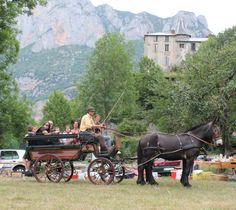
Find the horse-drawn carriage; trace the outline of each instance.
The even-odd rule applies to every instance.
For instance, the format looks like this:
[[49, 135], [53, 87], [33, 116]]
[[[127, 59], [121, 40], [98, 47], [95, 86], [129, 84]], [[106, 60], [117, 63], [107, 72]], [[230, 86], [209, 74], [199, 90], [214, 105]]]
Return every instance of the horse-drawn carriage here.
[[[29, 141], [29, 146], [27, 150], [32, 161], [35, 161], [33, 169], [33, 173], [37, 181], [41, 182], [47, 180], [54, 182], [58, 182], [62, 179], [69, 181], [73, 175], [74, 168], [73, 163], [74, 160], [79, 160], [87, 153], [92, 153], [95, 155], [96, 159], [89, 164], [87, 171], [89, 180], [95, 184], [109, 184], [115, 180], [119, 183], [124, 178], [125, 170], [120, 161], [113, 158], [116, 153], [104, 154], [99, 153], [98, 145], [92, 136], [84, 137], [79, 135], [80, 140], [80, 144], [72, 145], [64, 145], [58, 144], [62, 138], [77, 138], [77, 135], [70, 134], [62, 135], [34, 136], [25, 138]], [[193, 167], [194, 159], [199, 155], [200, 151], [204, 144], [214, 145], [211, 142], [216, 139], [220, 135], [215, 127], [214, 122], [207, 123], [199, 125], [183, 133], [177, 135], [160, 133], [157, 132], [145, 135], [139, 142], [137, 151], [138, 175], [137, 184], [145, 184], [144, 173], [144, 169], [146, 172], [146, 181], [150, 184], [158, 184], [155, 180], [152, 174], [153, 164], [154, 159], [158, 157], [170, 160], [182, 160], [183, 170], [182, 176], [180, 181], [186, 188], [191, 186], [188, 179], [190, 173]]]
[[[82, 136], [74, 134], [59, 134], [57, 135], [41, 135], [31, 136], [25, 137], [29, 144], [26, 150], [30, 158], [33, 163], [32, 170], [34, 176], [38, 182], [44, 182], [48, 180], [52, 182], [60, 182], [62, 179], [66, 182], [72, 178], [74, 172], [74, 168], [73, 161], [83, 160], [86, 154], [93, 153], [96, 159], [92, 160], [88, 166], [87, 171], [88, 179], [94, 184], [111, 184], [114, 180], [118, 182], [122, 180], [124, 176], [124, 169], [119, 162], [113, 158], [115, 155], [117, 150], [113, 150], [109, 153], [105, 154], [101, 154], [99, 151], [99, 147], [93, 136], [90, 134], [84, 135]], [[71, 145], [65, 145], [60, 143], [62, 139], [67, 139], [71, 139], [75, 138], [79, 138], [80, 143]]]

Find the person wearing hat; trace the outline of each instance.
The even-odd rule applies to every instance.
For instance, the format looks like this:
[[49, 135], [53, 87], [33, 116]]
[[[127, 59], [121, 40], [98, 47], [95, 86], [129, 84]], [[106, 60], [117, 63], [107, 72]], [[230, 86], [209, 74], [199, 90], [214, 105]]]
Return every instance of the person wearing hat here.
[[94, 139], [97, 139], [99, 143], [101, 148], [101, 152], [108, 152], [108, 149], [105, 143], [105, 140], [102, 135], [93, 133], [94, 129], [101, 129], [106, 127], [101, 124], [95, 124], [93, 118], [95, 111], [96, 110], [92, 107], [88, 107], [87, 112], [82, 118], [81, 120], [80, 127], [80, 132], [88, 132], [96, 138]]

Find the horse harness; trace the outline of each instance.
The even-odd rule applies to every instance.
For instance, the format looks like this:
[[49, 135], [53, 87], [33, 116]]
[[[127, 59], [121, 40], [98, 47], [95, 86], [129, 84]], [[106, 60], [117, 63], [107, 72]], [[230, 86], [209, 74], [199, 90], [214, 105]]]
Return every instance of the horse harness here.
[[138, 165], [139, 166], [143, 165], [147, 163], [164, 154], [164, 155], [176, 153], [185, 150], [187, 150], [195, 148], [200, 148], [204, 153], [206, 152], [203, 146], [198, 146], [193, 144], [194, 142], [193, 138], [194, 138], [204, 143], [211, 145], [214, 145], [201, 139], [194, 135], [189, 132], [187, 133], [180, 134], [182, 135], [187, 134], [190, 138], [192, 144], [184, 146], [179, 136], [180, 135], [175, 135], [179, 142], [179, 149], [173, 150], [174, 151], [165, 152], [161, 152], [161, 148], [159, 144], [155, 147], [149, 147], [149, 142], [147, 143], [147, 147], [143, 148], [146, 149], [152, 149], [157, 151], [156, 155], [155, 155], [151, 158], [143, 163]]
[[[175, 135], [179, 143], [179, 147], [178, 151], [181, 150], [186, 150], [194, 148], [201, 148], [200, 146], [194, 145], [194, 141], [193, 138], [194, 138], [200, 141], [208, 144], [211, 144], [197, 137], [189, 132], [188, 133], [184, 133], [179, 135]], [[188, 145], [183, 146], [183, 144], [179, 136], [181, 135], [188, 135], [190, 138], [191, 144], [186, 144]], [[148, 142], [146, 147], [143, 149], [150, 149], [157, 150], [159, 153], [162, 149], [160, 145], [159, 142], [158, 142], [157, 146], [149, 146], [149, 142]], [[175, 150], [174, 150], [173, 153], [177, 151]]]

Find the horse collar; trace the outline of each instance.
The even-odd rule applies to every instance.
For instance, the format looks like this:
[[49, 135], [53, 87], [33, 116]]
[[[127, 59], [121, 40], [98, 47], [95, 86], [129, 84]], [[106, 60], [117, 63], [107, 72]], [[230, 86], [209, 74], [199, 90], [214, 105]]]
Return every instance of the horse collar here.
[[182, 143], [179, 136], [177, 134], [176, 136], [178, 140], [180, 145], [180, 149], [182, 149], [183, 144]]
[[191, 142], [194, 143], [194, 141], [193, 141], [191, 132], [187, 132], [187, 133], [190, 137]]

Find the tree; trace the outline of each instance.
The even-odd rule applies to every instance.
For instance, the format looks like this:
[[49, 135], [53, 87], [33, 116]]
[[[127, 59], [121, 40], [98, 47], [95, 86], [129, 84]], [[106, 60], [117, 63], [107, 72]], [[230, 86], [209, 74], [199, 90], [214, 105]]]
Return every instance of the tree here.
[[187, 59], [183, 67], [183, 80], [176, 83], [174, 94], [172, 94], [173, 102], [172, 111], [176, 112], [176, 119], [179, 123], [179, 126], [192, 126], [198, 123], [211, 120], [218, 117], [224, 143], [224, 147], [225, 153], [228, 153], [231, 149], [229, 142], [230, 136], [236, 128], [236, 75], [236, 27], [231, 28], [233, 29], [227, 29], [224, 33], [220, 33], [217, 37], [213, 36], [205, 43], [201, 47], [197, 53]]
[[70, 105], [68, 101], [61, 92], [57, 91], [54, 91], [48, 98], [48, 100], [44, 106], [43, 109], [43, 120], [44, 122], [50, 120], [52, 120], [56, 126], [63, 130], [65, 127], [65, 125], [71, 122], [71, 109]]
[[142, 116], [148, 123], [153, 123], [159, 126], [158, 127], [163, 129], [165, 124], [163, 121], [166, 117], [163, 111], [166, 106], [168, 106], [168, 91], [171, 85], [171, 83], [165, 77], [163, 72], [158, 65], [156, 65], [154, 61], [144, 56], [139, 63], [139, 68], [135, 74], [135, 88], [137, 92], [138, 96], [137, 102], [140, 106], [140, 111], [142, 114], [138, 117]]
[[32, 121], [31, 114], [29, 110], [29, 105], [25, 99], [21, 99], [19, 96], [18, 90], [16, 85], [10, 74], [7, 71], [7, 67], [11, 64], [15, 62], [18, 54], [19, 48], [19, 44], [16, 38], [18, 31], [16, 28], [16, 17], [22, 13], [26, 13], [30, 14], [31, 10], [39, 3], [43, 3], [43, 0], [34, 1], [36, 0], [22, 0], [18, 1], [12, 0], [13, 1], [0, 0], [0, 147], [18, 147], [20, 143], [23, 139], [23, 137], [26, 132], [26, 128], [28, 124]]
[[[94, 106], [99, 113], [104, 117], [114, 108], [112, 114], [112, 118], [118, 120], [128, 115], [134, 111], [135, 101], [134, 97], [135, 97], [132, 78], [132, 51], [130, 44], [125, 41], [124, 36], [114, 33], [108, 33], [96, 42], [95, 48], [89, 60], [87, 71], [82, 79], [78, 89], [79, 93], [78, 97], [78, 101], [80, 109], [84, 113], [89, 104], [90, 105]], [[112, 107], [115, 105], [116, 103], [116, 107]]]
[[0, 148], [18, 148], [23, 141], [23, 136], [25, 135], [27, 126], [32, 121], [31, 114], [27, 101], [18, 97], [18, 92], [14, 82], [11, 79], [9, 75], [5, 72], [0, 71], [0, 128]]
[[11, 63], [15, 62], [18, 54], [19, 48], [19, 43], [16, 38], [17, 33], [19, 32], [16, 27], [16, 17], [22, 13], [26, 13], [30, 15], [32, 10], [38, 3], [43, 4], [45, 4], [46, 0], [10, 0], [8, 1], [4, 0], [0, 0], [0, 69], [1, 71], [6, 70], [7, 66]]

